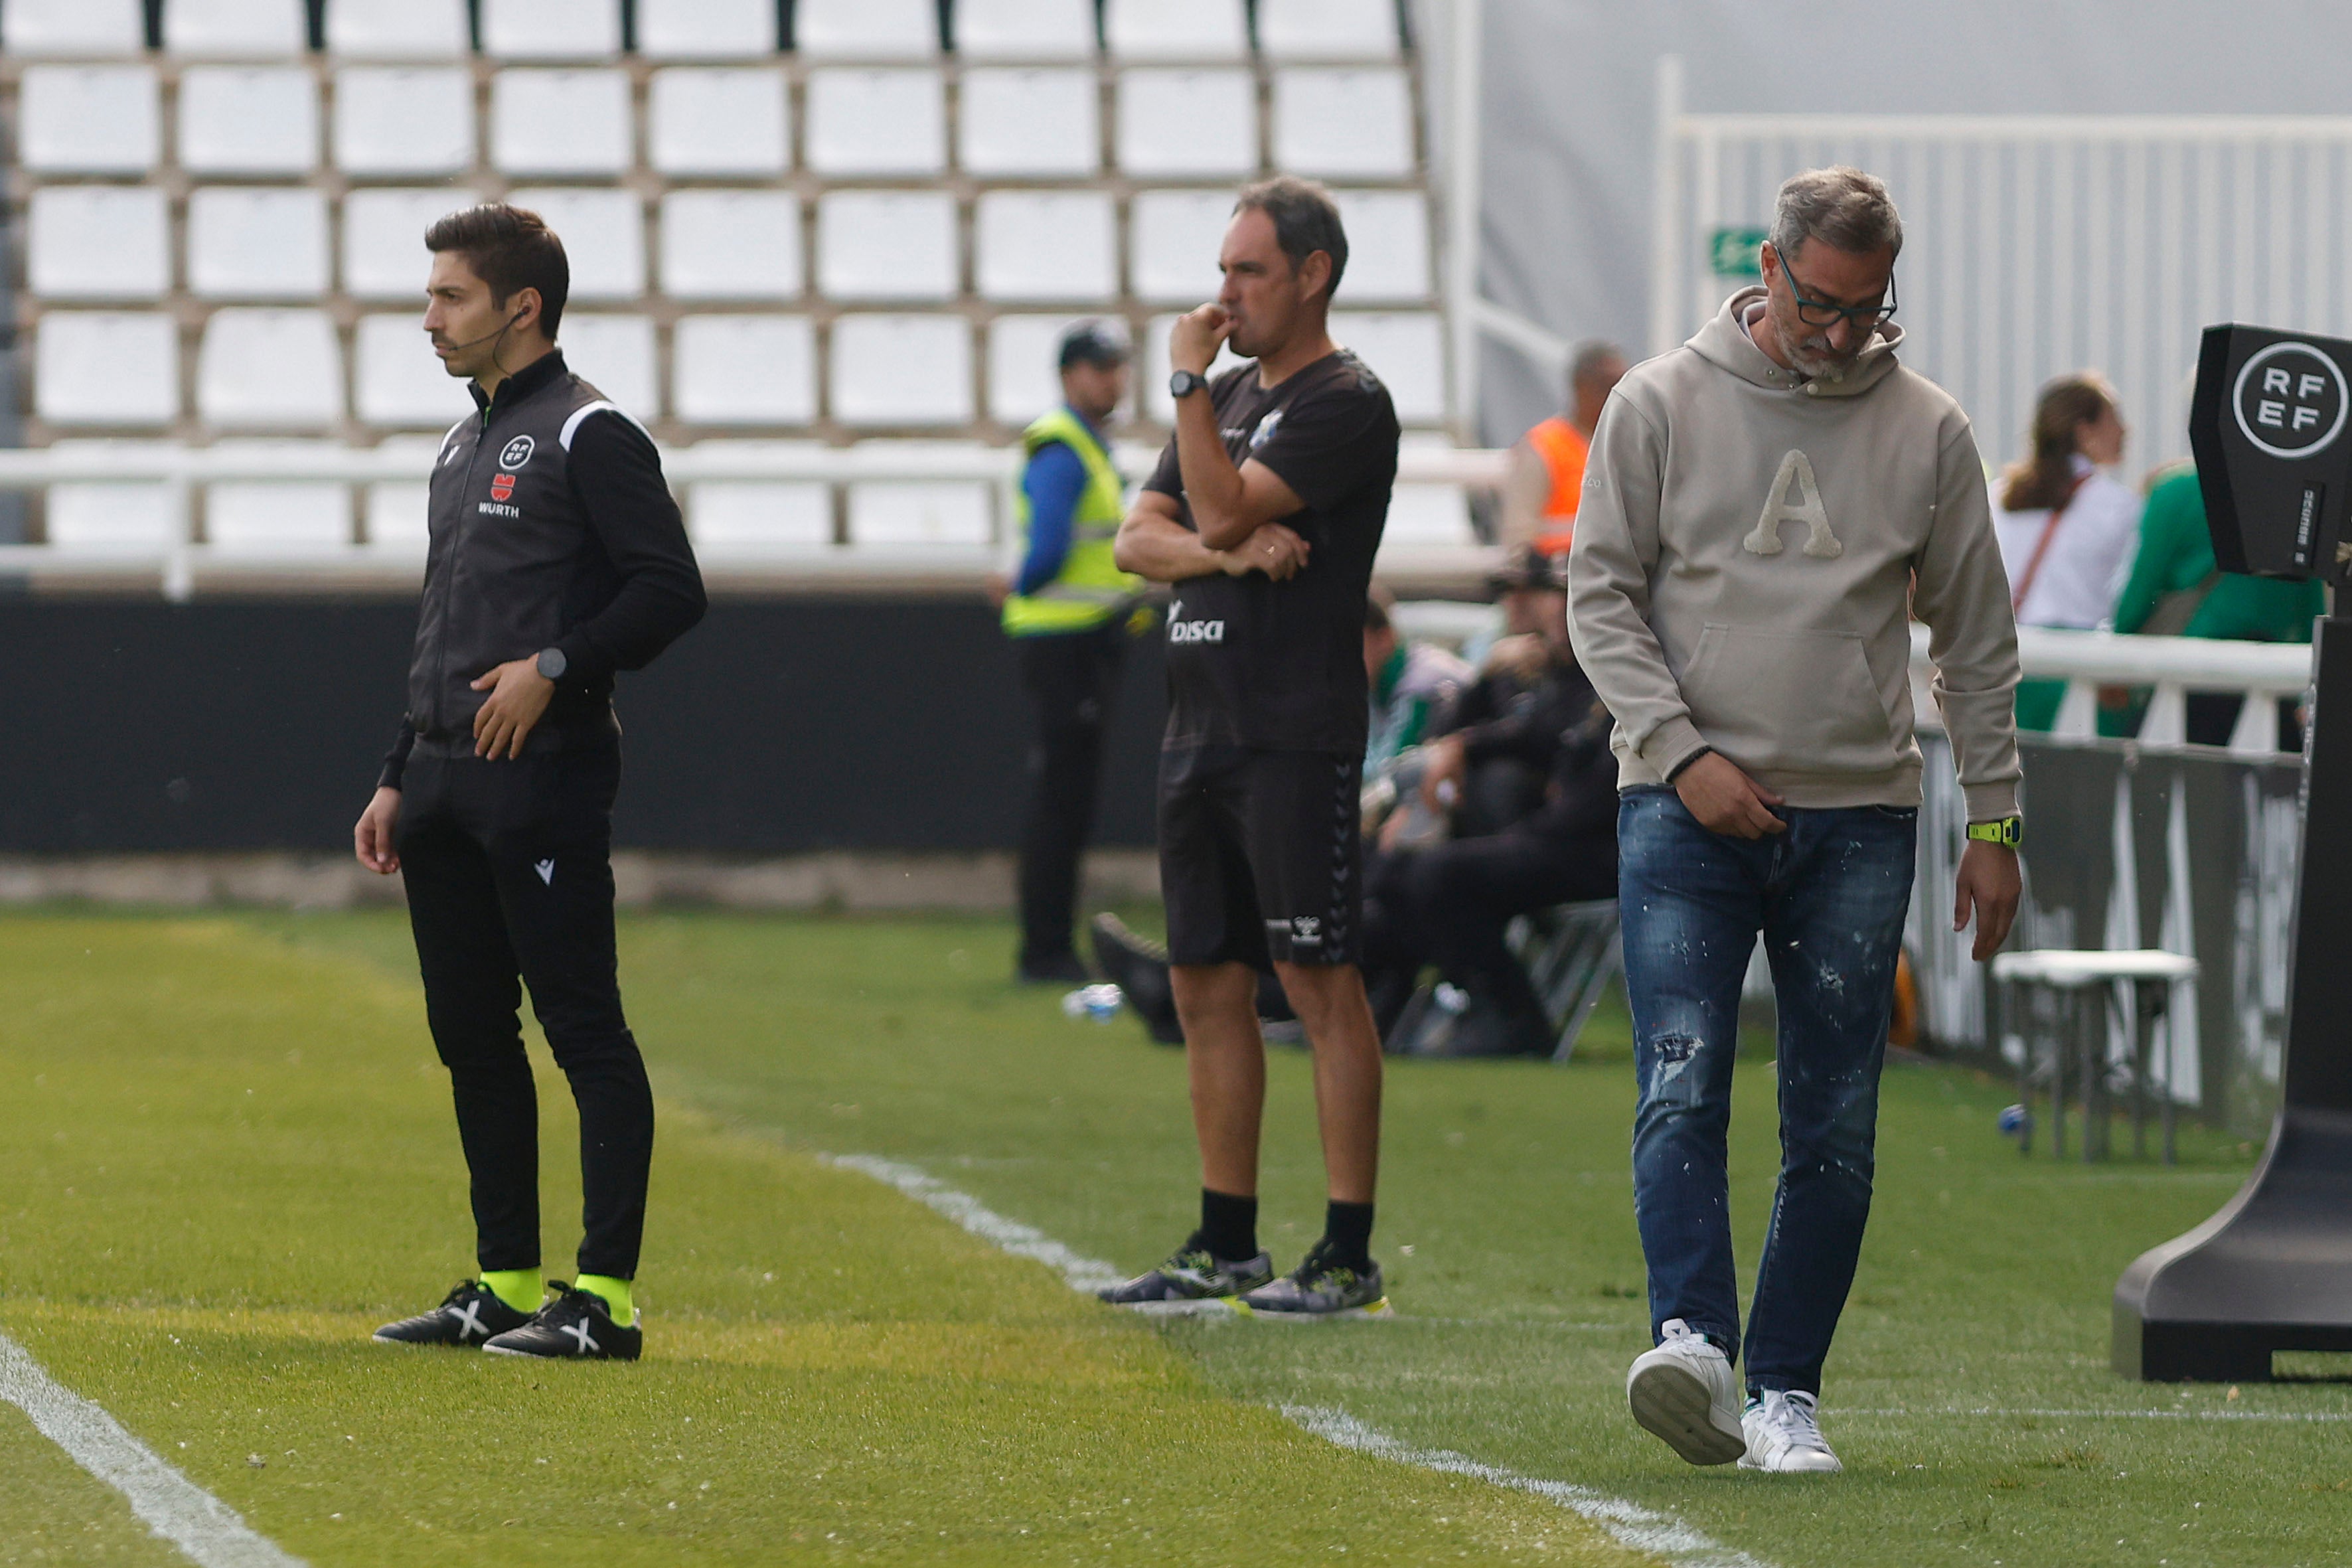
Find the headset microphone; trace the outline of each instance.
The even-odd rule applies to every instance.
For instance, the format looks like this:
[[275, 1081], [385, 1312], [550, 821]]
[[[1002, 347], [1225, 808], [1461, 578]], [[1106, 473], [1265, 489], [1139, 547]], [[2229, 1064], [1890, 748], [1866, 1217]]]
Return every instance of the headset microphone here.
[[469, 341], [447, 344], [448, 349], [462, 351], [502, 336], [513, 327], [526, 311], [519, 311], [498, 329]]

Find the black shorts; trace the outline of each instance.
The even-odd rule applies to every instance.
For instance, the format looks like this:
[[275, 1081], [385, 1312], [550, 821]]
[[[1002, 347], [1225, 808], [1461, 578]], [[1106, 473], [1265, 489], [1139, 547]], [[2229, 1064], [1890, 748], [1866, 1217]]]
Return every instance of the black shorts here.
[[1240, 962], [1266, 972], [1274, 962], [1316, 964], [1356, 964], [1360, 959], [1361, 861], [1360, 826], [1360, 757], [1308, 752], [1278, 752], [1220, 744], [1162, 752], [1158, 818], [1161, 879], [1171, 962], [1190, 966]]

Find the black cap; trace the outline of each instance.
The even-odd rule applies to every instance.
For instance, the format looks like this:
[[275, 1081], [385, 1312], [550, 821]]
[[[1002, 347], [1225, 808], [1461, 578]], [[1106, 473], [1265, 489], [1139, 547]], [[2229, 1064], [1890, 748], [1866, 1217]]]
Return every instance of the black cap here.
[[1130, 358], [1128, 333], [1120, 323], [1112, 320], [1097, 319], [1077, 322], [1064, 331], [1059, 342], [1057, 366], [1065, 371], [1080, 361], [1105, 368], [1123, 364]]
[[1568, 588], [1567, 560], [1565, 554], [1549, 554], [1530, 544], [1515, 549], [1487, 579], [1489, 590], [1499, 593], [1516, 590], [1540, 589], [1566, 592]]

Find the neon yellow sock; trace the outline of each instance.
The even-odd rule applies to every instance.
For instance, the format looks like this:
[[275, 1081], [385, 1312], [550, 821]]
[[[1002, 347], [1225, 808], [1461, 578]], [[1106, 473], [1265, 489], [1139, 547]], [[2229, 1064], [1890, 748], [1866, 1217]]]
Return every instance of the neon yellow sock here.
[[536, 1313], [540, 1309], [545, 1293], [541, 1269], [534, 1268], [526, 1269], [484, 1271], [480, 1281], [511, 1310], [527, 1314]]
[[577, 1289], [592, 1293], [604, 1301], [614, 1322], [623, 1327], [630, 1326], [635, 1317], [632, 1281], [614, 1278], [583, 1273], [579, 1276], [575, 1283]]

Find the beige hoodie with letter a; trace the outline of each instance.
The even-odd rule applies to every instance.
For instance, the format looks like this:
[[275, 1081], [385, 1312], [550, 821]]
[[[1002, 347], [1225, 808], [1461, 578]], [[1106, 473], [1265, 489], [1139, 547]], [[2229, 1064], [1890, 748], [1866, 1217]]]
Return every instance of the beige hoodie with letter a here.
[[1765, 297], [1757, 285], [1740, 291], [1685, 345], [1633, 368], [1610, 396], [1592, 442], [1570, 563], [1572, 643], [1587, 675], [1615, 718], [1621, 788], [1660, 783], [1703, 747], [1714, 748], [1795, 808], [1918, 805], [1922, 795], [1908, 676], [1910, 610], [1930, 626], [1936, 699], [1951, 738], [1971, 822], [2012, 815], [2021, 773], [2012, 712], [2019, 670], [2010, 597], [1970, 424], [1952, 397], [1895, 361], [1902, 329], [1888, 322], [1839, 375], [1809, 379], [1779, 366], [1752, 342], [1741, 321]]

